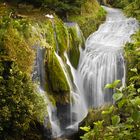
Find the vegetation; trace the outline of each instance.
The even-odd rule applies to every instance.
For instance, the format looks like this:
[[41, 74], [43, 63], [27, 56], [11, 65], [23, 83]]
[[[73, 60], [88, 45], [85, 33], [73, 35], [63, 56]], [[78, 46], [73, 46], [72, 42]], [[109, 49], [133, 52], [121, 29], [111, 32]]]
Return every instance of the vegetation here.
[[134, 82], [134, 85], [137, 90], [140, 86], [140, 61], [139, 62], [140, 58], [140, 31], [137, 32], [137, 33], [132, 36], [132, 37], [134, 41], [133, 43], [127, 43], [125, 47], [125, 55], [127, 62], [127, 68], [128, 66], [127, 73], [127, 82], [128, 86], [131, 82]]
[[[31, 78], [32, 68], [36, 53], [36, 49], [38, 46], [46, 49], [46, 57], [44, 58], [44, 62], [46, 70], [46, 90], [58, 103], [69, 103], [70, 95], [70, 89], [69, 84], [62, 66], [56, 54], [56, 51], [61, 58], [63, 62], [66, 62], [64, 55], [65, 52], [67, 52], [71, 62], [76, 69], [79, 61], [79, 49], [83, 44], [83, 37], [79, 33], [77, 29], [78, 26], [74, 27], [66, 27], [62, 20], [58, 18], [55, 14], [59, 15], [62, 19], [66, 19], [70, 21], [77, 21], [86, 38], [91, 32], [95, 31], [105, 17], [105, 12], [95, 0], [34, 0], [36, 1], [28, 0], [1, 0], [0, 2], [7, 2], [7, 4], [3, 3], [0, 3], [0, 98], [1, 96], [0, 105], [0, 139], [6, 140], [15, 140], [24, 139], [39, 140], [43, 139], [43, 123], [46, 112], [46, 103], [36, 90], [36, 86], [32, 83]], [[54, 17], [53, 19], [47, 18], [44, 13], [52, 13]], [[40, 9], [35, 9], [30, 5], [22, 4], [27, 3], [33, 4], [36, 7], [40, 7]], [[91, 24], [93, 25], [91, 29]]]
[[56, 38], [57, 44], [55, 45], [59, 45], [56, 47], [58, 47], [56, 51], [57, 52], [58, 50], [58, 54], [63, 58], [65, 56], [63, 56], [65, 51], [69, 50], [68, 49], [69, 37], [68, 38], [69, 34], [69, 33], [66, 27], [62, 21], [57, 19], [56, 20], [54, 24], [55, 24], [55, 28], [54, 26], [56, 34]]
[[[11, 11], [15, 10], [14, 7], [8, 6], [8, 7], [1, 4], [0, 5], [3, 10], [0, 14], [0, 77], [0, 92], [1, 96], [0, 107], [0, 139], [6, 140], [7, 139], [11, 140], [28, 139], [32, 139], [39, 140], [43, 139], [44, 127], [44, 118], [47, 115], [46, 104], [44, 100], [37, 91], [36, 87], [31, 80], [31, 76], [32, 68], [36, 53], [36, 47], [38, 46], [46, 48], [49, 54], [49, 49], [53, 55], [48, 66], [47, 66], [49, 73], [48, 73], [52, 79], [54, 83], [48, 82], [51, 90], [52, 95], [59, 93], [58, 95], [61, 99], [57, 101], [62, 101], [62, 96], [63, 98], [63, 102], [68, 102], [67, 99], [69, 99], [69, 86], [66, 80], [65, 76], [59, 63], [55, 55], [54, 54], [54, 50], [56, 50], [56, 42], [58, 39], [60, 54], [63, 54], [66, 50], [68, 45], [67, 40], [63, 34], [65, 32], [67, 36], [67, 31], [62, 21], [55, 16], [55, 20], [51, 20], [40, 14], [39, 21], [38, 18], [38, 14], [34, 13], [31, 16], [29, 11], [22, 13], [21, 9], [16, 10], [19, 11], [13, 16], [10, 15]], [[54, 34], [56, 32], [57, 36], [56, 41]], [[52, 78], [53, 74], [57, 77]], [[55, 87], [58, 83], [60, 86]], [[63, 76], [58, 79], [60, 75]], [[60, 93], [65, 95], [61, 96]], [[20, 12], [20, 15], [17, 13]], [[37, 15], [37, 17], [34, 16]]]
[[80, 48], [84, 47], [84, 37], [81, 30], [80, 31], [80, 26], [79, 28], [78, 24], [74, 23], [68, 23], [67, 26], [69, 33], [69, 40], [68, 55], [69, 59], [72, 65], [76, 70], [79, 62], [80, 52]]
[[[91, 124], [84, 127], [82, 127], [80, 128], [87, 132], [82, 137], [81, 136], [82, 140], [95, 140], [93, 139], [101, 140], [99, 139], [108, 140], [125, 140], [130, 139], [130, 140], [134, 139], [138, 140], [140, 136], [139, 134], [140, 132], [140, 114], [139, 110], [140, 100], [140, 89], [135, 88], [135, 86], [133, 82], [131, 82], [131, 84], [121, 90], [122, 89], [115, 88], [117, 93], [113, 94], [113, 99], [115, 100], [115, 104], [105, 108], [107, 109], [102, 109], [101, 111], [95, 111], [91, 112], [93, 114], [91, 115], [90, 113], [88, 120], [93, 120], [89, 122], [91, 123]], [[96, 116], [96, 119], [90, 117], [97, 114], [97, 112], [98, 112], [98, 117]], [[135, 72], [134, 78], [137, 74]], [[113, 86], [113, 84], [110, 85]]]
[[0, 99], [1, 97], [0, 104], [0, 139], [8, 139], [10, 140], [19, 139], [23, 137], [28, 138], [28, 132], [32, 133], [32, 134], [37, 132], [32, 132], [32, 127], [30, 126], [34, 126], [34, 131], [35, 131], [36, 126], [37, 122], [41, 125], [42, 125], [44, 120], [44, 116], [46, 115], [46, 105], [43, 98], [39, 95], [35, 89], [36, 89], [33, 84], [29, 77], [26, 74], [19, 70], [19, 68], [11, 61], [1, 61], [0, 64]]

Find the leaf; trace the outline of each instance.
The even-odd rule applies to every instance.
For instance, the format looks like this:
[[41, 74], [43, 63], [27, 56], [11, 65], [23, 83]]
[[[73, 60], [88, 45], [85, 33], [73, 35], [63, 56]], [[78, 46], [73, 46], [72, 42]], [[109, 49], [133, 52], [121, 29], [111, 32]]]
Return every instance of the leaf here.
[[113, 88], [113, 85], [111, 84], [107, 84], [106, 83], [105, 88]]
[[110, 84], [106, 84], [105, 87], [106, 88], [115, 88], [120, 82], [120, 80], [115, 80], [114, 82]]
[[132, 117], [134, 121], [138, 121], [139, 123], [140, 119], [140, 111], [135, 111], [132, 115]]
[[113, 82], [113, 86], [116, 87], [121, 81], [120, 80], [116, 80]]
[[120, 117], [121, 116], [115, 115], [111, 118], [112, 122], [113, 125], [117, 125], [120, 121]]
[[137, 92], [140, 93], [140, 88], [139, 89], [138, 87]]
[[123, 96], [123, 94], [121, 93], [114, 93], [113, 95], [113, 99], [116, 101], [120, 100]]
[[136, 97], [135, 99], [130, 100], [133, 105], [136, 106], [140, 106], [140, 97]]
[[137, 73], [137, 68], [132, 68], [134, 69], [130, 69], [130, 71]]
[[80, 127], [80, 129], [84, 131], [89, 132], [91, 128], [89, 127], [91, 126], [83, 126], [85, 127]]
[[126, 99], [122, 99], [122, 100], [118, 102], [118, 107], [121, 108], [123, 107], [126, 102], [127, 104], [127, 100]]
[[103, 116], [104, 114], [108, 114], [112, 113], [113, 109], [114, 111], [114, 106], [112, 105], [108, 110], [102, 111]]

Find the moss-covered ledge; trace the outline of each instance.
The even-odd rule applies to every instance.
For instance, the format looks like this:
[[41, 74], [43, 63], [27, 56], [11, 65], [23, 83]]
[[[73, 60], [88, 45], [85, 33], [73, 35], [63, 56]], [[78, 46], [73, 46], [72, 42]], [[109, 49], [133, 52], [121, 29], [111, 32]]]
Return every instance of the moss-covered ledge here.
[[106, 13], [104, 9], [101, 7], [97, 1], [98, 0], [87, 0], [85, 4], [82, 6], [81, 10], [81, 14], [79, 15], [71, 15], [68, 17], [68, 21], [77, 22], [81, 29], [85, 38], [86, 38], [92, 33], [97, 30], [98, 26], [102, 23], [103, 23], [106, 17]]
[[68, 51], [68, 56], [71, 63], [74, 68], [77, 69], [78, 64], [79, 62], [80, 52], [80, 48], [84, 48], [85, 42], [85, 40], [81, 30], [80, 29], [79, 25], [76, 23], [72, 22], [70, 23], [66, 23], [68, 29], [69, 35], [69, 44], [68, 49], [67, 53]]
[[[47, 82], [46, 84], [46, 88], [48, 92], [48, 93], [52, 94], [56, 101], [56, 102], [60, 102], [64, 103], [69, 102], [70, 92], [70, 87], [68, 81], [64, 72], [64, 70], [61, 65], [58, 59], [54, 50], [52, 49], [51, 49], [47, 51], [46, 60], [45, 59], [46, 78]], [[63, 100], [60, 100], [58, 99], [63, 98]]]

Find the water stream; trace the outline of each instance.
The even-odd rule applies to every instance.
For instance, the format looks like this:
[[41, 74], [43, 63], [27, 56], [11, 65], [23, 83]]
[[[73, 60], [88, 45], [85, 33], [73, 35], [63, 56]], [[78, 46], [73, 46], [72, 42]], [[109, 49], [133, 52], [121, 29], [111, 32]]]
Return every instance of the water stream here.
[[[52, 129], [52, 134], [55, 138], [65, 134], [68, 131], [78, 130], [78, 125], [86, 116], [90, 107], [99, 107], [107, 103], [113, 103], [112, 98], [113, 90], [107, 89], [104, 88], [106, 84], [111, 83], [118, 79], [121, 80], [122, 86], [126, 85], [125, 84], [125, 61], [123, 55], [123, 47], [125, 43], [131, 41], [130, 36], [138, 29], [138, 24], [136, 20], [132, 18], [126, 18], [120, 10], [104, 7], [107, 12], [107, 18], [104, 24], [102, 24], [96, 32], [90, 35], [86, 41], [84, 50], [80, 49], [80, 58], [78, 68], [77, 70], [73, 68], [66, 53], [63, 55], [65, 56], [67, 65], [69, 66], [73, 77], [73, 82], [71, 79], [67, 70], [66, 66], [60, 56], [56, 52], [55, 54], [62, 68], [68, 83], [71, 91], [70, 95], [70, 99], [71, 103], [69, 105], [68, 110], [69, 108], [68, 114], [70, 119], [63, 118], [69, 121], [66, 125], [62, 126], [58, 116], [59, 112], [58, 108], [55, 108], [52, 104], [46, 94], [46, 99], [48, 103], [48, 112], [51, 125]], [[40, 85], [40, 93], [44, 94], [45, 72], [44, 60], [45, 50], [41, 49], [37, 49], [37, 58], [34, 69], [33, 78], [39, 77]], [[60, 114], [63, 112], [61, 110]]]
[[86, 99], [86, 103], [87, 107], [98, 107], [107, 103], [111, 103], [112, 102], [112, 98], [113, 90], [106, 89], [104, 88], [106, 84], [111, 83], [116, 80], [121, 80], [123, 87], [125, 84], [125, 63], [123, 55], [123, 47], [126, 42], [130, 42], [131, 41], [130, 36], [137, 30], [138, 24], [136, 20], [132, 18], [126, 18], [120, 10], [111, 8], [104, 7], [104, 8], [107, 12], [107, 17], [106, 22], [99, 27], [98, 31], [90, 35], [86, 41], [86, 46], [85, 50], [81, 53], [81, 56], [78, 70], [82, 79], [84, 91], [84, 94]]

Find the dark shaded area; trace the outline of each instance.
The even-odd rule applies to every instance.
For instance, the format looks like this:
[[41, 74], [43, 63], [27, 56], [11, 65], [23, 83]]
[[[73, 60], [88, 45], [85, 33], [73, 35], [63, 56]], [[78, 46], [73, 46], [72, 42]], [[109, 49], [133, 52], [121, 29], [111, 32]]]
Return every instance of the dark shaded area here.
[[[86, 2], [86, 0], [4, 0], [9, 3], [17, 4], [17, 5], [22, 3], [31, 4], [35, 6], [36, 7], [41, 7], [45, 9], [49, 9], [55, 11], [56, 13], [57, 14], [62, 17], [64, 18], [68, 18], [66, 17], [70, 14], [78, 14], [80, 13], [82, 4]], [[4, 2], [3, 0], [2, 2]]]

